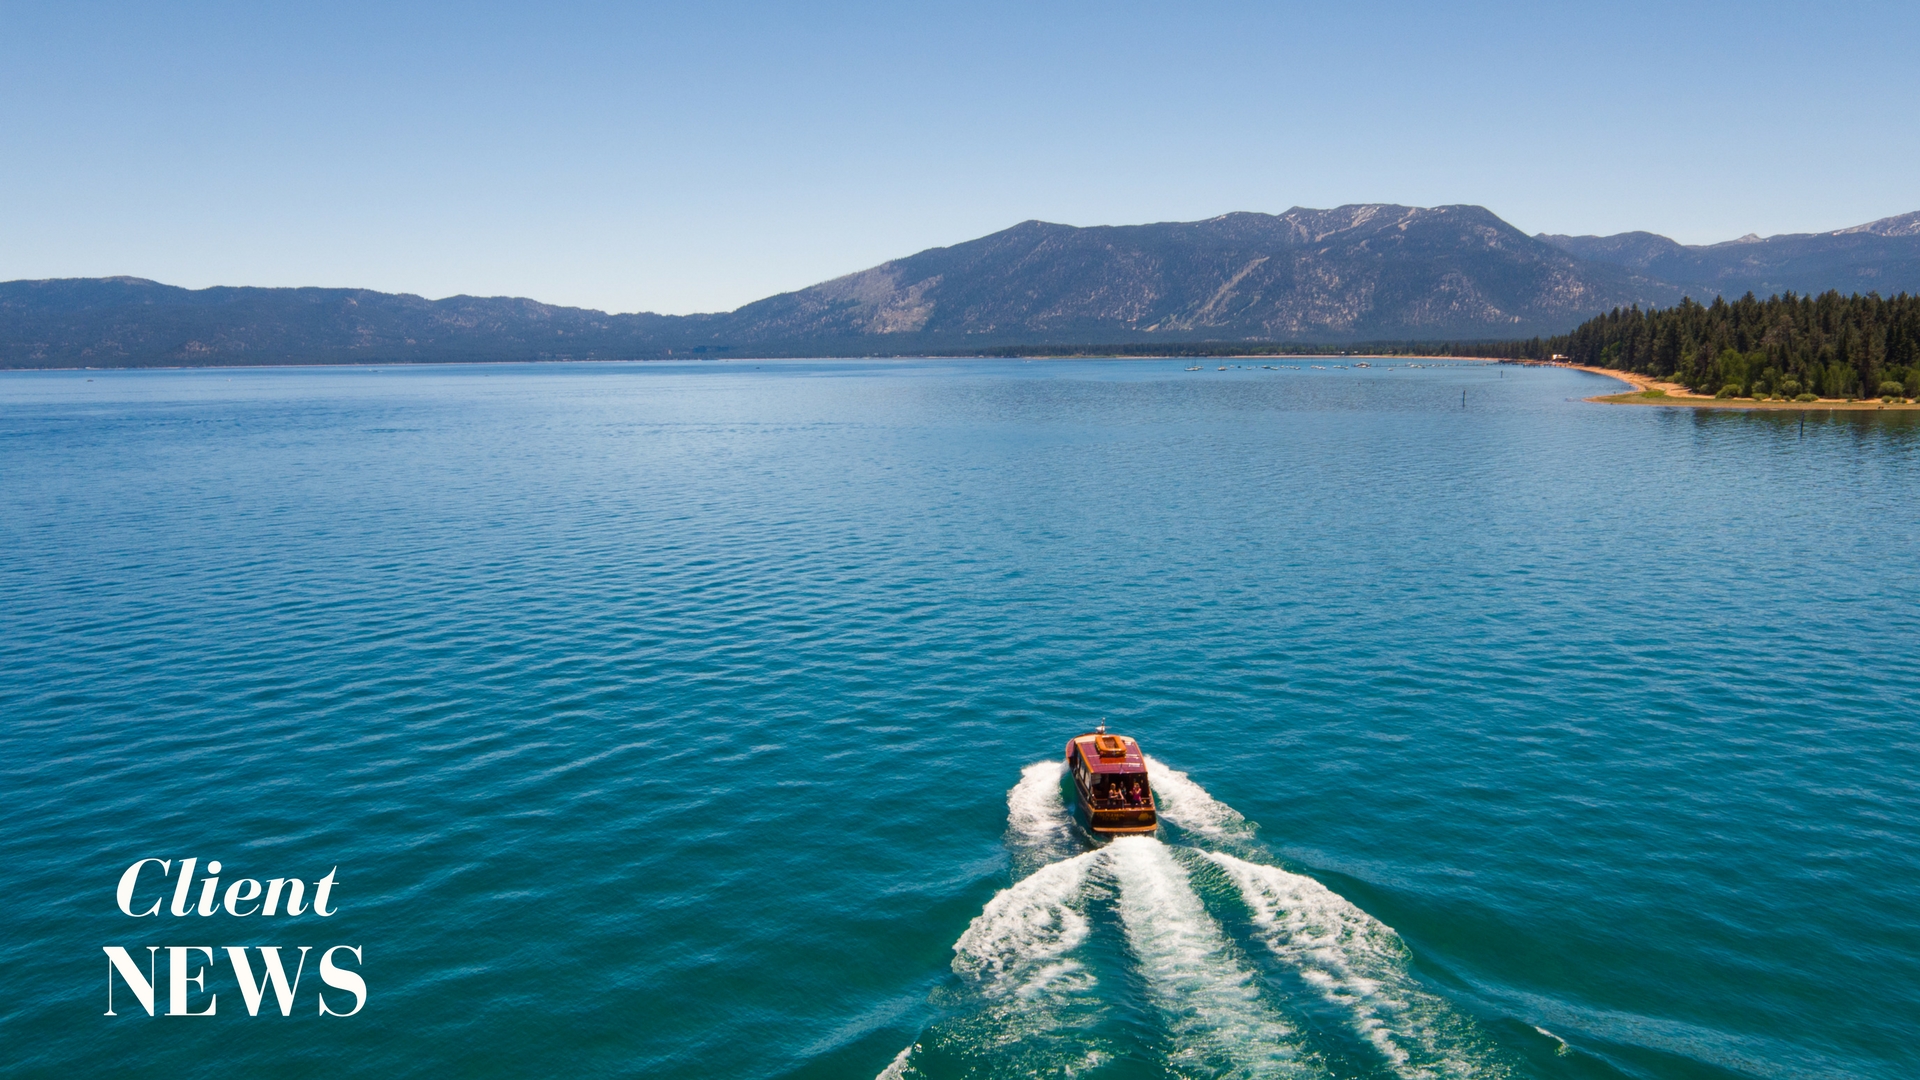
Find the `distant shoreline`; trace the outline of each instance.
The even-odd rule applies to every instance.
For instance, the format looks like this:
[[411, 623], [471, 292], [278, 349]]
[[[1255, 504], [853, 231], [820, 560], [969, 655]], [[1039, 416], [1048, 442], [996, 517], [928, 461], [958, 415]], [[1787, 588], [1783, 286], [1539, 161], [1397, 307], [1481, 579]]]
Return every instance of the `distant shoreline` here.
[[1389, 361], [1415, 360], [1478, 363], [1514, 363], [1511, 358], [1393, 353], [1321, 353], [1152, 354], [1036, 353], [1015, 355], [973, 354], [912, 354], [841, 356], [756, 356], [676, 355], [660, 357], [502, 360], [466, 360], [324, 361], [246, 364], [160, 364], [18, 367], [0, 366], [0, 375], [16, 372], [253, 371], [288, 369], [335, 369], [432, 368], [464, 366], [642, 364], [679, 363], [727, 363], [888, 361], [1045, 360], [1199, 361], [1260, 359], [1270, 362], [1294, 360]]
[[824, 361], [847, 362], [1009, 360], [1225, 361], [1230, 360], [1298, 361], [1305, 360], [1374, 361], [1433, 361], [1463, 363], [1505, 364], [1578, 370], [1615, 379], [1634, 387], [1629, 392], [1588, 396], [1583, 401], [1605, 404], [1658, 406], [1709, 409], [1801, 411], [1920, 411], [1920, 401], [1888, 403], [1875, 399], [1819, 399], [1810, 402], [1721, 398], [1696, 393], [1678, 383], [1632, 372], [1563, 362], [1475, 356], [1392, 353], [1256, 353], [1193, 355], [1144, 355], [1037, 352], [1025, 355], [932, 355], [780, 357], [726, 356], [679, 356], [620, 359], [585, 359], [353, 362], [319, 362], [241, 365], [165, 365], [22, 367], [0, 368], [0, 376], [10, 373], [172, 371], [262, 371], [282, 369], [370, 369], [569, 364], [649, 364], [672, 363], [727, 364]]

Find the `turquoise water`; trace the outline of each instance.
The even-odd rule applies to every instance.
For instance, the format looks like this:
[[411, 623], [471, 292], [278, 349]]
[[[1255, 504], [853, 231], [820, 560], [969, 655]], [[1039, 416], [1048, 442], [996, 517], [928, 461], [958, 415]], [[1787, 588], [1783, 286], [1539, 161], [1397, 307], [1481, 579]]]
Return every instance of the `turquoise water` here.
[[[0, 882], [6, 893], [0, 1059], [9, 1075], [780, 1077], [1908, 1077], [1920, 1072], [1920, 749], [1913, 709], [1920, 680], [1920, 428], [1906, 415], [1701, 413], [1581, 403], [1614, 384], [1579, 372], [1469, 365], [1218, 364], [1002, 361], [36, 373], [0, 375]], [[1102, 720], [1145, 745], [1168, 820], [1159, 836], [1094, 845], [1062, 815], [1055, 761], [1066, 738]], [[331, 917], [125, 916], [115, 905], [120, 872], [143, 858], [221, 860], [226, 880], [337, 876]], [[213, 1018], [147, 1017], [121, 981], [107, 1018], [107, 947], [210, 946]], [[315, 946], [290, 1015], [247, 1015], [225, 946]], [[359, 946], [366, 1004], [352, 1017], [319, 1016], [319, 948]], [[165, 1013], [169, 957], [151, 971]]]

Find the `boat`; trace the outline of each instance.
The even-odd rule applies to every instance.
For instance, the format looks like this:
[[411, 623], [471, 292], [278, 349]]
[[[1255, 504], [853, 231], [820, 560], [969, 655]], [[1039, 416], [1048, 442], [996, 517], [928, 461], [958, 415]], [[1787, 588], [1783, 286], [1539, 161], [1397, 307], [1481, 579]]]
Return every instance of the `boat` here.
[[1144, 755], [1135, 739], [1107, 733], [1104, 722], [1093, 732], [1075, 737], [1066, 744], [1065, 767], [1075, 786], [1078, 813], [1088, 829], [1097, 835], [1151, 834], [1158, 825], [1157, 806], [1148, 776]]

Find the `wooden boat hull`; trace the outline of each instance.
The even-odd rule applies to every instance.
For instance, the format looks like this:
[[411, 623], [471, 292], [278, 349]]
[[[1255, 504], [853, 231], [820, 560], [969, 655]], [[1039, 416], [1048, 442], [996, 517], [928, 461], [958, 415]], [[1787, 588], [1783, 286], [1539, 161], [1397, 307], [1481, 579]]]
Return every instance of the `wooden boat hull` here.
[[[1106, 745], [1106, 752], [1094, 754], [1095, 736], [1081, 736], [1067, 743], [1065, 766], [1068, 779], [1074, 789], [1077, 817], [1087, 829], [1097, 835], [1110, 836], [1153, 833], [1158, 827], [1157, 806], [1145, 765], [1144, 755], [1133, 740], [1104, 734], [1104, 728], [1096, 737]], [[1141, 789], [1138, 802], [1112, 795], [1115, 783], [1128, 784]], [[1100, 784], [1109, 794], [1104, 803], [1095, 797], [1091, 784]]]
[[1095, 810], [1085, 797], [1078, 798], [1079, 814], [1086, 828], [1099, 835], [1121, 835], [1154, 833], [1158, 826], [1156, 809], [1151, 807], [1116, 810]]

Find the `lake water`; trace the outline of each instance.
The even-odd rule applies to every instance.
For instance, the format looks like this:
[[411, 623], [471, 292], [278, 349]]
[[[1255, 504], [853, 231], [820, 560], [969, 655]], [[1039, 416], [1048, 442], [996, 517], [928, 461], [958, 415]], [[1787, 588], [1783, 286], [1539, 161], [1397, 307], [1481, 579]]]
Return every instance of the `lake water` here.
[[[36, 373], [0, 375], [0, 882], [6, 898], [0, 1068], [11, 1076], [756, 1077], [1914, 1077], [1920, 1021], [1920, 431], [1910, 414], [1746, 414], [1585, 404], [1617, 384], [1577, 372], [1477, 364], [1221, 362], [811, 362]], [[1102, 720], [1145, 745], [1168, 819], [1159, 836], [1094, 845], [1062, 816], [1057, 765], [1064, 741]], [[115, 904], [121, 872], [141, 858], [221, 860], [224, 880], [335, 877], [329, 916], [171, 915], [129, 919]], [[296, 1001], [249, 1016], [225, 947], [282, 946]], [[359, 947], [365, 1008], [345, 1018], [355, 996], [319, 980], [320, 949]], [[183, 993], [204, 1019], [167, 1016], [170, 946], [206, 972]], [[102, 950], [120, 945], [158, 985], [150, 1019]], [[157, 866], [137, 882], [138, 905], [173, 895]]]

